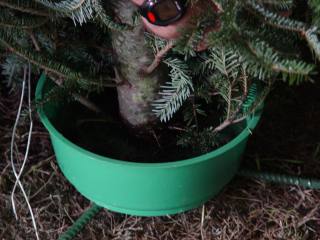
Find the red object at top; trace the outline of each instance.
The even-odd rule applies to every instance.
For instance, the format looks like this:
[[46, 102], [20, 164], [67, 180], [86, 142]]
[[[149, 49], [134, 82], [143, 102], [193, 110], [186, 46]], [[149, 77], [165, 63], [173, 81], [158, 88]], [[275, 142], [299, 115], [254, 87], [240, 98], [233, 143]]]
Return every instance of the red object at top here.
[[156, 18], [154, 14], [152, 12], [148, 12], [147, 15], [148, 18], [151, 23], [155, 23], [156, 22]]

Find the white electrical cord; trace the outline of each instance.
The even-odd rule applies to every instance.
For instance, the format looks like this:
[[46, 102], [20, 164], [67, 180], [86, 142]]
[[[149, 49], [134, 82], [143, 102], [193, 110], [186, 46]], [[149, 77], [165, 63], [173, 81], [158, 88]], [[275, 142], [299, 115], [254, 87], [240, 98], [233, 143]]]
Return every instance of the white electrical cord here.
[[[32, 113], [31, 104], [31, 67], [29, 62], [28, 69], [26, 65], [24, 68], [24, 75], [23, 79], [21, 96], [18, 111], [13, 129], [10, 150], [10, 156], [11, 164], [14, 175], [16, 179], [12, 192], [11, 197], [12, 206], [15, 217], [18, 219], [17, 212], [16, 214], [16, 209], [14, 197], [17, 186], [19, 186], [22, 192], [28, 207], [31, 217], [37, 240], [40, 240], [38, 233], [37, 227], [34, 215], [29, 201], [27, 195], [21, 182], [20, 178], [23, 172], [28, 157], [31, 140], [33, 125]], [[28, 102], [29, 118], [30, 124], [27, 143], [26, 149], [22, 166], [21, 167], [19, 173], [17, 173], [14, 162], [14, 151], [15, 137], [17, 128], [21, 114], [21, 111], [23, 103], [25, 88], [27, 77], [28, 79]]]

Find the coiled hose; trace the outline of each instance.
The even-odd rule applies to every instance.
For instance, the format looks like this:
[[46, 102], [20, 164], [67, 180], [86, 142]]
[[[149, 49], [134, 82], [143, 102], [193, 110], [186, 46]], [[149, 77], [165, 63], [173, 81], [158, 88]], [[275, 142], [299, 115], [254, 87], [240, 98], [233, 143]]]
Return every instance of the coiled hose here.
[[59, 240], [70, 240], [74, 238], [91, 220], [91, 219], [103, 208], [93, 203], [93, 205], [80, 216], [66, 232], [62, 234], [59, 238]]
[[238, 173], [238, 177], [239, 176], [250, 178], [254, 178], [262, 180], [267, 182], [280, 183], [278, 184], [295, 185], [300, 186], [305, 188], [316, 189], [320, 189], [320, 181], [319, 179], [309, 178], [305, 178], [288, 175], [282, 174], [277, 174], [266, 172], [262, 172], [253, 170], [245, 169], [240, 169]]

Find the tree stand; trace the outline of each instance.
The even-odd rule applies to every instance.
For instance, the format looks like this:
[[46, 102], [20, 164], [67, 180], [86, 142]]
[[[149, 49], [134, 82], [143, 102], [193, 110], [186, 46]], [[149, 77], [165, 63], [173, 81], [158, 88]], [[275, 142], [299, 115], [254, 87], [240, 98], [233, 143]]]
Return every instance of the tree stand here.
[[[170, 163], [158, 164], [150, 164], [130, 163], [107, 158], [93, 154], [73, 144], [56, 131], [49, 120], [55, 115], [54, 106], [46, 104], [39, 109], [40, 118], [50, 133], [52, 141], [60, 167], [71, 183], [85, 196], [94, 202], [59, 239], [71, 239], [79, 233], [86, 224], [104, 207], [111, 210], [134, 215], [147, 216], [157, 216], [177, 213], [201, 206], [205, 202], [216, 195], [236, 174], [243, 177], [257, 178], [261, 180], [283, 184], [293, 184], [308, 188], [320, 189], [320, 181], [316, 179], [309, 179], [277, 174], [264, 173], [248, 170], [238, 170], [248, 137], [260, 119], [263, 103], [261, 108], [246, 120], [247, 127], [234, 139], [222, 147], [212, 152], [196, 158]], [[43, 75], [37, 84], [36, 99], [41, 100], [44, 93], [50, 90], [50, 84]], [[248, 108], [255, 100], [260, 90], [257, 85], [253, 85], [244, 107]], [[83, 177], [94, 171], [93, 177], [99, 176], [95, 186], [91, 180]], [[129, 198], [123, 199], [122, 193], [125, 186], [126, 194], [134, 189]], [[137, 209], [122, 208], [119, 204], [128, 204], [135, 207], [141, 207]], [[118, 201], [118, 208], [109, 204], [109, 199]], [[137, 186], [131, 184], [145, 174], [147, 174], [140, 182], [136, 182]], [[119, 184], [119, 175], [124, 181], [123, 185], [112, 186], [112, 184]], [[153, 201], [152, 197], [161, 198], [151, 206], [149, 201]], [[101, 181], [111, 185], [109, 190], [109, 185], [101, 189]], [[103, 196], [105, 201], [97, 200], [97, 196]], [[148, 178], [153, 185], [148, 190]], [[95, 164], [99, 165], [90, 171], [90, 167]], [[91, 158], [82, 158], [88, 153]], [[68, 149], [63, 149], [63, 145], [68, 145]], [[161, 194], [165, 188], [167, 194]], [[63, 151], [58, 155], [62, 147]], [[102, 176], [109, 179], [101, 179]], [[136, 191], [140, 192], [135, 196]], [[77, 159], [74, 163], [72, 159]], [[178, 203], [183, 205], [173, 205]], [[147, 206], [147, 210], [142, 209]], [[141, 184], [145, 181], [145, 185]]]
[[[318, 179], [304, 178], [287, 175], [279, 174], [275, 174], [245, 169], [240, 169], [237, 175], [241, 177], [252, 178], [260, 180], [267, 182], [282, 184], [294, 185], [299, 186], [306, 188], [313, 189], [320, 189], [320, 180]], [[74, 238], [94, 217], [98, 213], [103, 209], [97, 205], [93, 203], [92, 206], [81, 215], [68, 230], [59, 237], [59, 240], [70, 240]]]

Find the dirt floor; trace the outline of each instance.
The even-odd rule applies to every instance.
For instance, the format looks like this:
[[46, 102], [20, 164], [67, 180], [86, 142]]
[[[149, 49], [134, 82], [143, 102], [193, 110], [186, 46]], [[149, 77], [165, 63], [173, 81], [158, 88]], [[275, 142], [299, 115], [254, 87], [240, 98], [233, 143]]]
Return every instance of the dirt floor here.
[[[87, 227], [75, 239], [105, 240], [110, 239], [173, 239], [219, 239], [223, 240], [234, 239], [282, 239], [287, 240], [320, 239], [320, 191], [304, 189], [296, 186], [283, 186], [237, 177], [216, 198], [197, 209], [186, 213], [172, 216], [147, 218], [135, 217], [114, 213], [107, 210], [101, 211]], [[266, 103], [266, 108], [261, 123], [250, 140], [243, 164], [251, 168], [304, 176], [320, 177], [320, 131], [319, 127], [320, 115], [320, 81], [316, 83], [290, 88], [281, 83]], [[65, 180], [56, 163], [51, 147], [48, 134], [36, 118], [30, 155], [22, 180], [34, 211], [41, 239], [57, 239], [91, 203], [84, 198]], [[4, 86], [0, 86], [0, 125], [0, 240], [35, 239], [30, 216], [20, 190], [16, 194], [17, 208], [19, 219], [15, 220], [11, 206], [10, 196], [14, 179], [9, 160], [9, 150], [12, 128], [18, 106], [19, 92], [4, 93]], [[21, 163], [27, 139], [28, 126], [20, 125], [16, 136], [17, 142], [17, 157]]]

